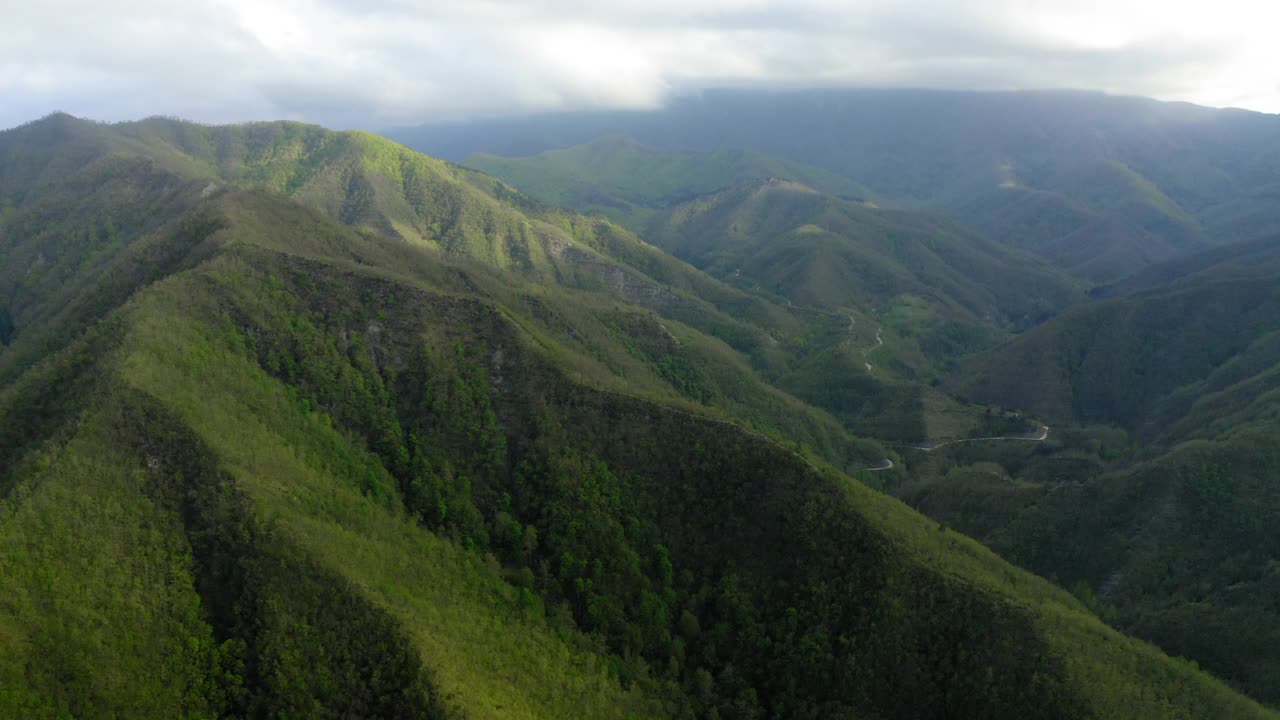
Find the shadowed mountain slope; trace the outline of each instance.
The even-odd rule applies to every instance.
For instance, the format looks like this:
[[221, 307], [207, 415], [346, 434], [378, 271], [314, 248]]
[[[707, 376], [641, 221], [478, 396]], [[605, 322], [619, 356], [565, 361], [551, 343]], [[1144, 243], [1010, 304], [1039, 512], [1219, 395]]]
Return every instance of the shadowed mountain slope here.
[[[618, 132], [653, 148], [708, 151], [734, 147], [815, 166], [866, 186], [881, 204], [935, 209], [1011, 245], [1035, 250], [1097, 225], [1110, 227], [1110, 240], [1128, 248], [1112, 255], [1099, 242], [1098, 253], [1059, 259], [1051, 250], [1044, 255], [1092, 282], [1109, 282], [1156, 262], [1219, 242], [1248, 239], [1271, 229], [1268, 193], [1279, 182], [1280, 121], [1271, 115], [1079, 92], [982, 93], [897, 90], [723, 91], [676, 99], [663, 109], [649, 112], [572, 113], [398, 130], [391, 136], [414, 147], [459, 161], [477, 152], [517, 157], [581, 144]], [[1024, 223], [994, 223], [994, 216], [1022, 215]], [[1007, 210], [1010, 204], [1031, 204], [1041, 211]]]
[[[0, 361], [21, 350], [0, 387], [0, 584], [0, 714], [19, 716], [596, 717], [1132, 717], [1269, 717], [1268, 712], [1191, 666], [1105, 627], [1075, 599], [791, 446], [758, 430], [726, 398], [738, 396], [768, 425], [792, 417], [818, 439], [823, 415], [768, 389], [726, 345], [650, 310], [623, 287], [549, 283], [497, 252], [496, 235], [458, 228], [453, 252], [396, 228], [395, 199], [373, 200], [371, 215], [348, 215], [318, 192], [308, 205], [240, 178], [143, 154], [147, 165], [176, 195], [105, 251], [67, 226], [58, 262], [72, 298], [12, 279], [24, 299]], [[3, 188], [19, 216], [64, 191], [44, 164], [40, 190]], [[523, 209], [487, 196], [482, 208], [518, 221]], [[5, 223], [4, 250], [35, 242]], [[31, 150], [31, 136], [4, 134], [0, 148]], [[266, 158], [293, 152], [283, 142], [255, 147]], [[266, 131], [189, 128], [192, 137]], [[700, 387], [725, 393], [704, 403], [689, 398]], [[727, 362], [701, 366], [695, 358], [714, 350]], [[93, 126], [85, 137], [140, 130]], [[33, 326], [38, 311], [59, 327]]]

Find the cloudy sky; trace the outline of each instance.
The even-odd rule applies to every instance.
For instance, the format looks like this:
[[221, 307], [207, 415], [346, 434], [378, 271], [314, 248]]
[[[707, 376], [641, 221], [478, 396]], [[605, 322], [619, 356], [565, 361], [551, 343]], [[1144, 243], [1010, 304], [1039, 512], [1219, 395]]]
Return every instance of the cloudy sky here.
[[896, 86], [985, 89], [1086, 88], [1280, 113], [1280, 2], [1262, 0], [618, 0], [0, 0], [0, 128], [15, 125], [59, 109], [96, 119], [115, 120], [162, 114], [210, 122], [290, 118], [343, 127], [378, 128], [433, 120], [558, 109], [655, 106], [674, 93], [712, 86]]

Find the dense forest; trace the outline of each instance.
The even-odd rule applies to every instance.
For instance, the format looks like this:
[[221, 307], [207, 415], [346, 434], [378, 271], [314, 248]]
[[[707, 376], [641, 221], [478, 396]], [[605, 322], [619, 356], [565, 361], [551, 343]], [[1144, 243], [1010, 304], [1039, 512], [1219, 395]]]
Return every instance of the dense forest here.
[[[1266, 114], [1077, 91], [974, 92], [890, 89], [714, 90], [678, 97], [660, 109], [643, 112], [563, 112], [461, 123], [440, 123], [392, 130], [388, 136], [422, 151], [489, 171], [536, 195], [599, 212], [595, 197], [623, 201], [624, 207], [661, 205], [683, 189], [702, 190], [709, 172], [731, 173], [787, 178], [837, 196], [941, 214], [990, 239], [1028, 252], [1091, 283], [1109, 284], [1151, 265], [1220, 244], [1280, 232], [1275, 200], [1280, 126]], [[658, 165], [649, 155], [600, 144], [601, 137], [627, 137], [647, 148], [677, 155], [674, 162]], [[763, 154], [775, 160], [763, 174], [761, 162], [733, 161], [726, 150]], [[650, 193], [636, 193], [622, 174], [653, 179]], [[698, 163], [679, 158], [690, 151], [712, 155]], [[842, 188], [825, 178], [832, 174], [860, 189]]]
[[697, 197], [678, 197], [677, 183], [628, 196], [644, 218], [583, 216], [536, 191], [371, 136], [285, 122], [211, 128], [162, 118], [107, 126], [56, 114], [0, 135], [0, 556], [0, 715], [18, 717], [373, 717], [984, 718], [1273, 717], [1275, 666], [1267, 636], [1246, 630], [1274, 618], [1275, 569], [1267, 419], [1242, 406], [1232, 427], [1181, 432], [1137, 422], [1158, 407], [1189, 428], [1205, 409], [1180, 397], [1190, 382], [1231, 390], [1266, 375], [1267, 297], [1239, 286], [1251, 309], [1200, 363], [1113, 396], [1092, 386], [1063, 383], [1054, 408], [1025, 401], [980, 372], [1060, 327], [1090, 343], [1091, 316], [1135, 303], [1121, 332], [1159, 358], [1173, 354], [1146, 307], [1175, 308], [1164, 295], [1089, 301], [1079, 277], [929, 213], [869, 207], [855, 179], [750, 152], [684, 160], [671, 171], [704, 173]]
[[[1275, 304], [1277, 238], [1274, 162], [1280, 128], [1269, 115], [1085, 93], [978, 93], [892, 90], [741, 91], [708, 92], [649, 112], [564, 114], [404, 129], [393, 136], [495, 173], [536, 198], [610, 216], [730, 284], [849, 313], [850, 347], [824, 349], [774, 382], [837, 415], [853, 430], [886, 440], [896, 456], [863, 479], [1067, 588], [1108, 622], [1200, 663], [1256, 696], [1275, 702], [1274, 654], [1260, 628], [1276, 624], [1272, 582], [1269, 438], [1277, 418]], [[1008, 255], [1017, 272], [988, 261], [961, 274], [984, 292], [1005, 292], [972, 321], [972, 291], [928, 270], [930, 262], [911, 251], [909, 224], [928, 219], [927, 246], [947, 269], [964, 265], [949, 242], [970, 254], [988, 239], [1025, 255]], [[1091, 300], [1066, 295], [1054, 303], [1052, 285], [1025, 253], [1065, 273]], [[922, 409], [861, 420], [856, 413], [872, 406]], [[891, 273], [880, 258], [886, 246], [911, 274]], [[873, 380], [901, 383], [872, 400], [864, 388]], [[842, 189], [826, 172], [857, 185]]]

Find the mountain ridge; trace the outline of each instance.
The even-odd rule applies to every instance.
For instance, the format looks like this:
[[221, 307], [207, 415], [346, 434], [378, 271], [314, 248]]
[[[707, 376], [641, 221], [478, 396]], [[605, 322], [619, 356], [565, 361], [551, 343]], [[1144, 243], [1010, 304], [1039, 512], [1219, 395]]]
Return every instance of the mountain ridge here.
[[[346, 201], [368, 197], [359, 183], [335, 182], [352, 164], [298, 169], [264, 151], [264, 177], [317, 179], [311, 201], [256, 187], [208, 187], [208, 174], [168, 174], [181, 199], [156, 217], [87, 236], [78, 220], [11, 233], [34, 211], [63, 202], [60, 182], [26, 194], [5, 221], [4, 250], [59, 239], [69, 296], [92, 298], [76, 307], [26, 275], [39, 254], [4, 278], [31, 295], [0, 358], [40, 341], [0, 382], [0, 445], [8, 472], [1, 525], [0, 688], [0, 707], [23, 716], [118, 714], [170, 717], [266, 714], [460, 717], [675, 716], [1077, 717], [1130, 717], [1136, 708], [1170, 717], [1271, 717], [1270, 712], [1193, 667], [1106, 627], [1073, 597], [827, 465], [854, 441], [828, 416], [767, 387], [747, 354], [638, 302], [660, 285], [610, 250], [611, 242], [664, 268], [682, 268], [591, 219], [567, 218], [559, 233], [521, 234], [524, 211], [513, 201], [476, 199], [456, 216], [480, 219], [438, 246], [404, 234], [454, 210], [405, 215], [397, 197], [376, 197], [396, 173], [366, 178], [375, 195], [350, 213]], [[569, 275], [573, 265], [510, 263], [507, 239], [554, 237], [645, 282], [642, 293]], [[115, 207], [151, 208], [143, 191], [130, 203], [82, 197], [84, 217], [106, 219]], [[746, 305], [783, 326], [802, 318], [748, 294]], [[40, 337], [32, 335], [36, 314], [59, 319]], [[282, 132], [274, 153], [293, 152], [298, 136]], [[710, 279], [700, 285], [737, 299], [745, 296]], [[136, 275], [112, 272], [122, 258], [136, 259]], [[784, 442], [760, 442], [753, 425]]]
[[397, 130], [389, 134], [406, 144], [459, 160], [479, 151], [522, 156], [582, 144], [606, 134], [623, 133], [658, 149], [707, 152], [726, 147], [741, 148], [820, 167], [867, 186], [881, 204], [937, 210], [982, 233], [993, 229], [982, 208], [1001, 204], [1001, 195], [1021, 191], [1044, 193], [1057, 205], [1079, 205], [1084, 217], [1061, 216], [1059, 224], [1026, 226], [1030, 235], [997, 237], [1016, 246], [1050, 244], [1091, 222], [1116, 218], [1137, 226], [1123, 239], [1134, 249], [1121, 268], [1078, 264], [1074, 270], [1087, 281], [1106, 283], [1171, 256], [1143, 233], [1160, 235], [1180, 253], [1209, 247], [1268, 226], [1264, 189], [1276, 186], [1275, 160], [1280, 154], [1280, 119], [1270, 115], [1092, 93], [988, 93], [897, 90], [723, 91], [678, 98], [660, 111], [573, 113]]

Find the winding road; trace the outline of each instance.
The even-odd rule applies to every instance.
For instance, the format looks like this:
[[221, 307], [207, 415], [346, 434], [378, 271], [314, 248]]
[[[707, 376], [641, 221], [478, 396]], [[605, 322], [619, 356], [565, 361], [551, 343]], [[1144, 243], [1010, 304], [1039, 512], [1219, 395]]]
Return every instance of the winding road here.
[[884, 458], [882, 464], [878, 466], [866, 468], [861, 468], [862, 471], [871, 472], [883, 471], [892, 469], [895, 465], [892, 460], [888, 458]]
[[875, 337], [877, 344], [878, 345], [867, 348], [863, 350], [864, 363], [868, 372], [869, 372], [874, 368], [871, 364], [865, 360], [868, 353], [883, 346], [884, 342], [882, 338], [882, 328], [878, 328]]
[[982, 441], [1017, 441], [1040, 442], [1047, 440], [1050, 429], [1048, 425], [1041, 424], [1040, 434], [1033, 436], [998, 436], [971, 438], [952, 440], [937, 444], [915, 445], [908, 445], [908, 447], [926, 452], [930, 452], [950, 445]]
[[[1049, 425], [1041, 424], [1039, 434], [1031, 436], [994, 436], [951, 440], [936, 444], [910, 445], [902, 446], [926, 452], [931, 452], [950, 445], [983, 441], [1015, 441], [1042, 442], [1047, 440], [1050, 429]], [[862, 354], [867, 372], [871, 372], [873, 368], [872, 364], [866, 361], [866, 356], [871, 352], [885, 345], [882, 335], [882, 328], [877, 328], [875, 337], [876, 345], [864, 348]], [[862, 471], [873, 472], [889, 470], [896, 466], [890, 458], [884, 458], [881, 464], [875, 467], [861, 468]], [[856, 321], [850, 313], [847, 317], [849, 321], [848, 331], [852, 337]]]
[[[876, 345], [862, 349], [862, 355], [864, 359], [864, 364], [868, 372], [873, 370], [873, 365], [866, 361], [866, 357], [870, 352], [879, 348], [885, 344], [882, 337], [882, 328], [877, 328], [875, 339], [876, 339]], [[855, 324], [855, 319], [851, 314], [847, 316], [849, 320], [849, 325], [848, 332], [852, 335]]]
[[[930, 444], [922, 445], [904, 445], [900, 446], [926, 452], [931, 452], [950, 445], [983, 441], [1011, 441], [1042, 442], [1047, 440], [1050, 429], [1048, 425], [1041, 424], [1040, 433], [1034, 436], [997, 436], [959, 439], [947, 441], [934, 445]], [[895, 465], [891, 459], [884, 458], [881, 465], [859, 469], [868, 472], [874, 472], [892, 469]]]

